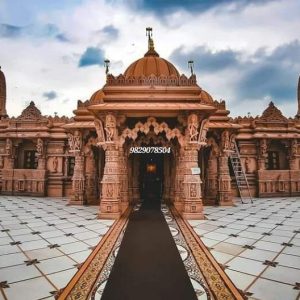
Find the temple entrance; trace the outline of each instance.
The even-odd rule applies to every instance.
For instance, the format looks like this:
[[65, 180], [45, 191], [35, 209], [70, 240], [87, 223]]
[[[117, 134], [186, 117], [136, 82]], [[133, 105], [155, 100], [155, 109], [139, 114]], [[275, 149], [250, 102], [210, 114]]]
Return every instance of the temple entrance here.
[[145, 154], [141, 156], [140, 173], [140, 193], [142, 201], [156, 202], [160, 202], [163, 194], [164, 166], [164, 154]]

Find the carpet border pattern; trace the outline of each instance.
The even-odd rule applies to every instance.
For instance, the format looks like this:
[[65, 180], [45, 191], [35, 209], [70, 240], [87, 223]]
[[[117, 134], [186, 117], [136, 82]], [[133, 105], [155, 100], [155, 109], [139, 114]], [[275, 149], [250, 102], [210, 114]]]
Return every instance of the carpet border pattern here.
[[229, 300], [233, 299], [238, 300], [243, 300], [245, 299], [213, 257], [209, 251], [197, 235], [189, 224], [188, 221], [182, 218], [179, 213], [174, 206], [170, 206], [169, 208], [181, 231], [193, 255], [198, 266], [206, 280], [208, 284], [211, 291], [216, 299], [221, 300]]
[[83, 264], [64, 289], [61, 291], [56, 299], [61, 300], [84, 300], [89, 299], [90, 295], [97, 280], [110, 254], [113, 249], [116, 242], [123, 229], [127, 223], [132, 208], [130, 206], [120, 218], [116, 220], [109, 230]]

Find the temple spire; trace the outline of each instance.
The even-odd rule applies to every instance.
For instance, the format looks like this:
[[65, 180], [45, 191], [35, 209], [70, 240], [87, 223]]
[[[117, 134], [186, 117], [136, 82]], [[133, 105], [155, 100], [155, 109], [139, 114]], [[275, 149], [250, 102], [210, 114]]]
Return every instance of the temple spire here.
[[6, 107], [6, 83], [5, 76], [1, 69], [1, 65], [0, 67], [0, 119], [3, 118], [5, 118], [7, 116]]
[[298, 109], [297, 113], [296, 118], [300, 119], [300, 75], [298, 80], [297, 95]]

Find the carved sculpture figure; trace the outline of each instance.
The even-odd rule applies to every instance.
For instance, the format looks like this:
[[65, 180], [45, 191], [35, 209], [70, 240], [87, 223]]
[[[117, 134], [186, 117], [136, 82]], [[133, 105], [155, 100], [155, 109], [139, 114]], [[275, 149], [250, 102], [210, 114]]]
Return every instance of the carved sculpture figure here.
[[266, 139], [262, 139], [261, 141], [260, 139], [260, 146], [259, 150], [260, 152], [260, 156], [263, 157], [266, 155], [267, 151], [267, 143]]
[[53, 159], [52, 163], [53, 173], [56, 173], [58, 168], [58, 158], [55, 156]]
[[210, 147], [211, 145], [210, 159], [215, 158], [213, 157], [218, 157], [220, 154], [219, 146], [218, 145], [214, 138], [210, 138], [208, 144], [209, 142]]
[[6, 149], [5, 147], [6, 151], [6, 154], [10, 156], [12, 155], [12, 143], [11, 139], [6, 139]]
[[40, 138], [37, 139], [37, 143], [36, 147], [38, 155], [42, 156], [43, 154], [44, 143], [42, 139]]
[[227, 130], [223, 131], [222, 136], [222, 149], [223, 151], [227, 151], [230, 150], [230, 145], [229, 132], [230, 131]]
[[106, 117], [105, 127], [106, 135], [106, 139], [108, 142], [112, 142], [114, 138], [116, 126], [116, 121], [114, 116], [110, 114], [109, 113]]
[[297, 139], [293, 139], [291, 143], [291, 157], [294, 158], [297, 156], [298, 144]]
[[208, 129], [208, 127], [206, 125], [208, 121], [207, 119], [206, 119], [202, 121], [199, 135], [198, 143], [205, 144], [206, 144], [207, 140], [206, 136]]
[[191, 114], [188, 119], [188, 127], [190, 139], [190, 142], [194, 142], [197, 141], [198, 133], [198, 128], [199, 124], [198, 123], [198, 119], [197, 115], [193, 114]]
[[97, 134], [98, 137], [97, 140], [98, 143], [101, 144], [105, 142], [105, 137], [103, 127], [102, 121], [98, 119], [95, 119], [94, 121]]
[[81, 149], [82, 142], [81, 137], [81, 135], [79, 131], [75, 131], [74, 135], [70, 134], [68, 135], [68, 139], [70, 150], [70, 151], [74, 152], [75, 151], [80, 151]]

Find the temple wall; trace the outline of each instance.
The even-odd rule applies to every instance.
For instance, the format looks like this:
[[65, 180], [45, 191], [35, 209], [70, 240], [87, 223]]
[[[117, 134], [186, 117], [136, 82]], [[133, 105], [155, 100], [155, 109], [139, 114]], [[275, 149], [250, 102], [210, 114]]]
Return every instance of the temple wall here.
[[259, 170], [258, 173], [258, 197], [287, 196], [300, 196], [300, 170], [271, 170], [273, 171], [265, 170]]
[[46, 145], [44, 148], [45, 154], [43, 160], [45, 160], [44, 167], [39, 167], [37, 162], [36, 168], [29, 169], [24, 167], [25, 151], [36, 151], [36, 139], [31, 139], [17, 140], [16, 144], [12, 138], [12, 140], [16, 146], [12, 154], [13, 156], [7, 153], [6, 144], [5, 140], [0, 140], [0, 188], [1, 194], [12, 195], [46, 196], [57, 197], [67, 197], [72, 193], [71, 177], [68, 173], [68, 160], [69, 154], [66, 154], [65, 150], [67, 141], [62, 139], [58, 140], [48, 140]]

